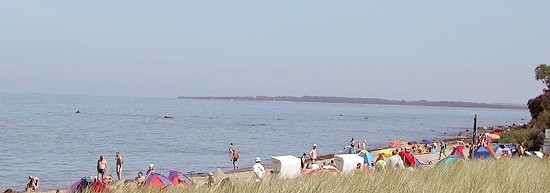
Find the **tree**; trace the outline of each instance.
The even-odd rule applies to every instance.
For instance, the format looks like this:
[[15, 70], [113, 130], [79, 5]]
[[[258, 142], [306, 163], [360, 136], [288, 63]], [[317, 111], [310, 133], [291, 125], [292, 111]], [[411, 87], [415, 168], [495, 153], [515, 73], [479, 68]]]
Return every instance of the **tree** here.
[[545, 64], [539, 64], [535, 69], [535, 79], [539, 81], [541, 81], [547, 85], [547, 89], [545, 89], [545, 93], [546, 92], [550, 90], [550, 66], [548, 66]]

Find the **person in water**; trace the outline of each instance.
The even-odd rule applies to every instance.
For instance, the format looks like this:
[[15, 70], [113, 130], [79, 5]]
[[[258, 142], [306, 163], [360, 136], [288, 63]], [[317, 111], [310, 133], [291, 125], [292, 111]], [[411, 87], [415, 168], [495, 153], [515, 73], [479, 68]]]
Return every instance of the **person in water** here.
[[239, 157], [240, 156], [238, 151], [233, 148], [233, 143], [230, 143], [229, 148], [229, 155], [231, 159], [233, 165], [234, 171], [238, 171], [239, 166], [237, 165], [237, 161]]

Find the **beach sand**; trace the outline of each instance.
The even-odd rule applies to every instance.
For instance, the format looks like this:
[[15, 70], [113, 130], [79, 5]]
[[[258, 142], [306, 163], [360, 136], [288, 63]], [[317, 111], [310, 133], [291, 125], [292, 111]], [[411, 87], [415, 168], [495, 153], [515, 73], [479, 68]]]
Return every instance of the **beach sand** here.
[[[233, 182], [253, 182], [253, 174], [251, 166], [238, 170], [240, 171], [234, 172], [235, 171], [224, 172], [226, 177]], [[435, 153], [417, 154], [412, 154], [420, 161], [426, 163], [432, 163], [428, 165], [424, 165], [424, 167], [431, 167], [435, 165], [439, 160], [439, 152], [433, 152]], [[455, 138], [453, 139], [443, 140], [447, 143], [446, 154], [449, 155], [452, 151], [454, 146], [458, 144], [459, 141], [463, 141], [467, 144], [471, 140], [464, 138]], [[196, 174], [190, 177], [197, 186], [202, 186], [206, 184], [207, 174]], [[320, 156], [321, 159], [315, 162], [320, 165], [323, 165], [323, 162], [329, 162], [333, 159], [334, 155], [333, 154], [329, 155]], [[270, 179], [271, 175], [272, 165], [264, 165], [266, 173], [265, 179]], [[369, 152], [375, 160], [378, 157], [377, 154], [379, 150], [373, 150]], [[41, 193], [56, 193], [57, 190], [45, 190], [43, 191], [38, 191]], [[468, 149], [464, 147], [464, 153], [466, 157], [468, 154]], [[66, 192], [65, 188], [59, 190], [59, 192], [62, 193]], [[218, 181], [221, 179], [215, 179]], [[385, 159], [388, 160], [387, 156]], [[211, 172], [214, 173], [214, 171]]]

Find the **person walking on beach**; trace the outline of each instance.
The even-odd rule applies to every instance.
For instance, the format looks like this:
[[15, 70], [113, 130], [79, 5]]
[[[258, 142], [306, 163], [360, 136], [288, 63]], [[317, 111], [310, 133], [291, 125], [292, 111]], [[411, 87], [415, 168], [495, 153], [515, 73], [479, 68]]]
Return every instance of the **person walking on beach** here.
[[253, 171], [255, 175], [254, 176], [255, 182], [261, 182], [263, 178], [265, 175], [265, 170], [262, 164], [260, 163], [261, 161], [260, 157], [256, 157], [255, 160], [255, 164], [253, 166]]
[[313, 144], [313, 146], [309, 154], [311, 161], [312, 164], [316, 162], [315, 161], [317, 160], [317, 151], [316, 149], [317, 145], [315, 144]]
[[103, 155], [100, 155], [100, 156], [97, 163], [98, 179], [102, 181], [105, 176], [104, 175], [108, 165], [106, 160]]
[[116, 152], [115, 158], [116, 164], [116, 169], [117, 175], [119, 182], [122, 178], [122, 171], [123, 159], [120, 154], [119, 152]]
[[234, 171], [237, 171], [239, 167], [237, 164], [237, 161], [239, 157], [240, 156], [238, 151], [233, 148], [233, 143], [230, 143], [229, 148], [229, 155], [231, 158], [231, 160], [233, 165]]
[[446, 144], [442, 141], [444, 140], [440, 140], [440, 149], [439, 156], [439, 160], [441, 160], [441, 155], [443, 154], [445, 157], [446, 159], [447, 156], [445, 152], [446, 146]]

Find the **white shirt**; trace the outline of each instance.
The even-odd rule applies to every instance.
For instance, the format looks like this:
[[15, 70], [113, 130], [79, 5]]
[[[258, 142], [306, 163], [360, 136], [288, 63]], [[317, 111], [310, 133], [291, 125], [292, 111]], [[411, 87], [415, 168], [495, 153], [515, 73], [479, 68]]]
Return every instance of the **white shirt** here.
[[391, 169], [395, 170], [397, 168], [405, 168], [404, 165], [403, 160], [398, 156], [400, 155], [395, 155], [391, 156], [388, 160], [388, 167]]
[[263, 178], [265, 174], [265, 170], [263, 166], [264, 165], [260, 165], [262, 164], [258, 162], [253, 165], [253, 172], [255, 173], [254, 180], [255, 178], [255, 182], [260, 182]]

